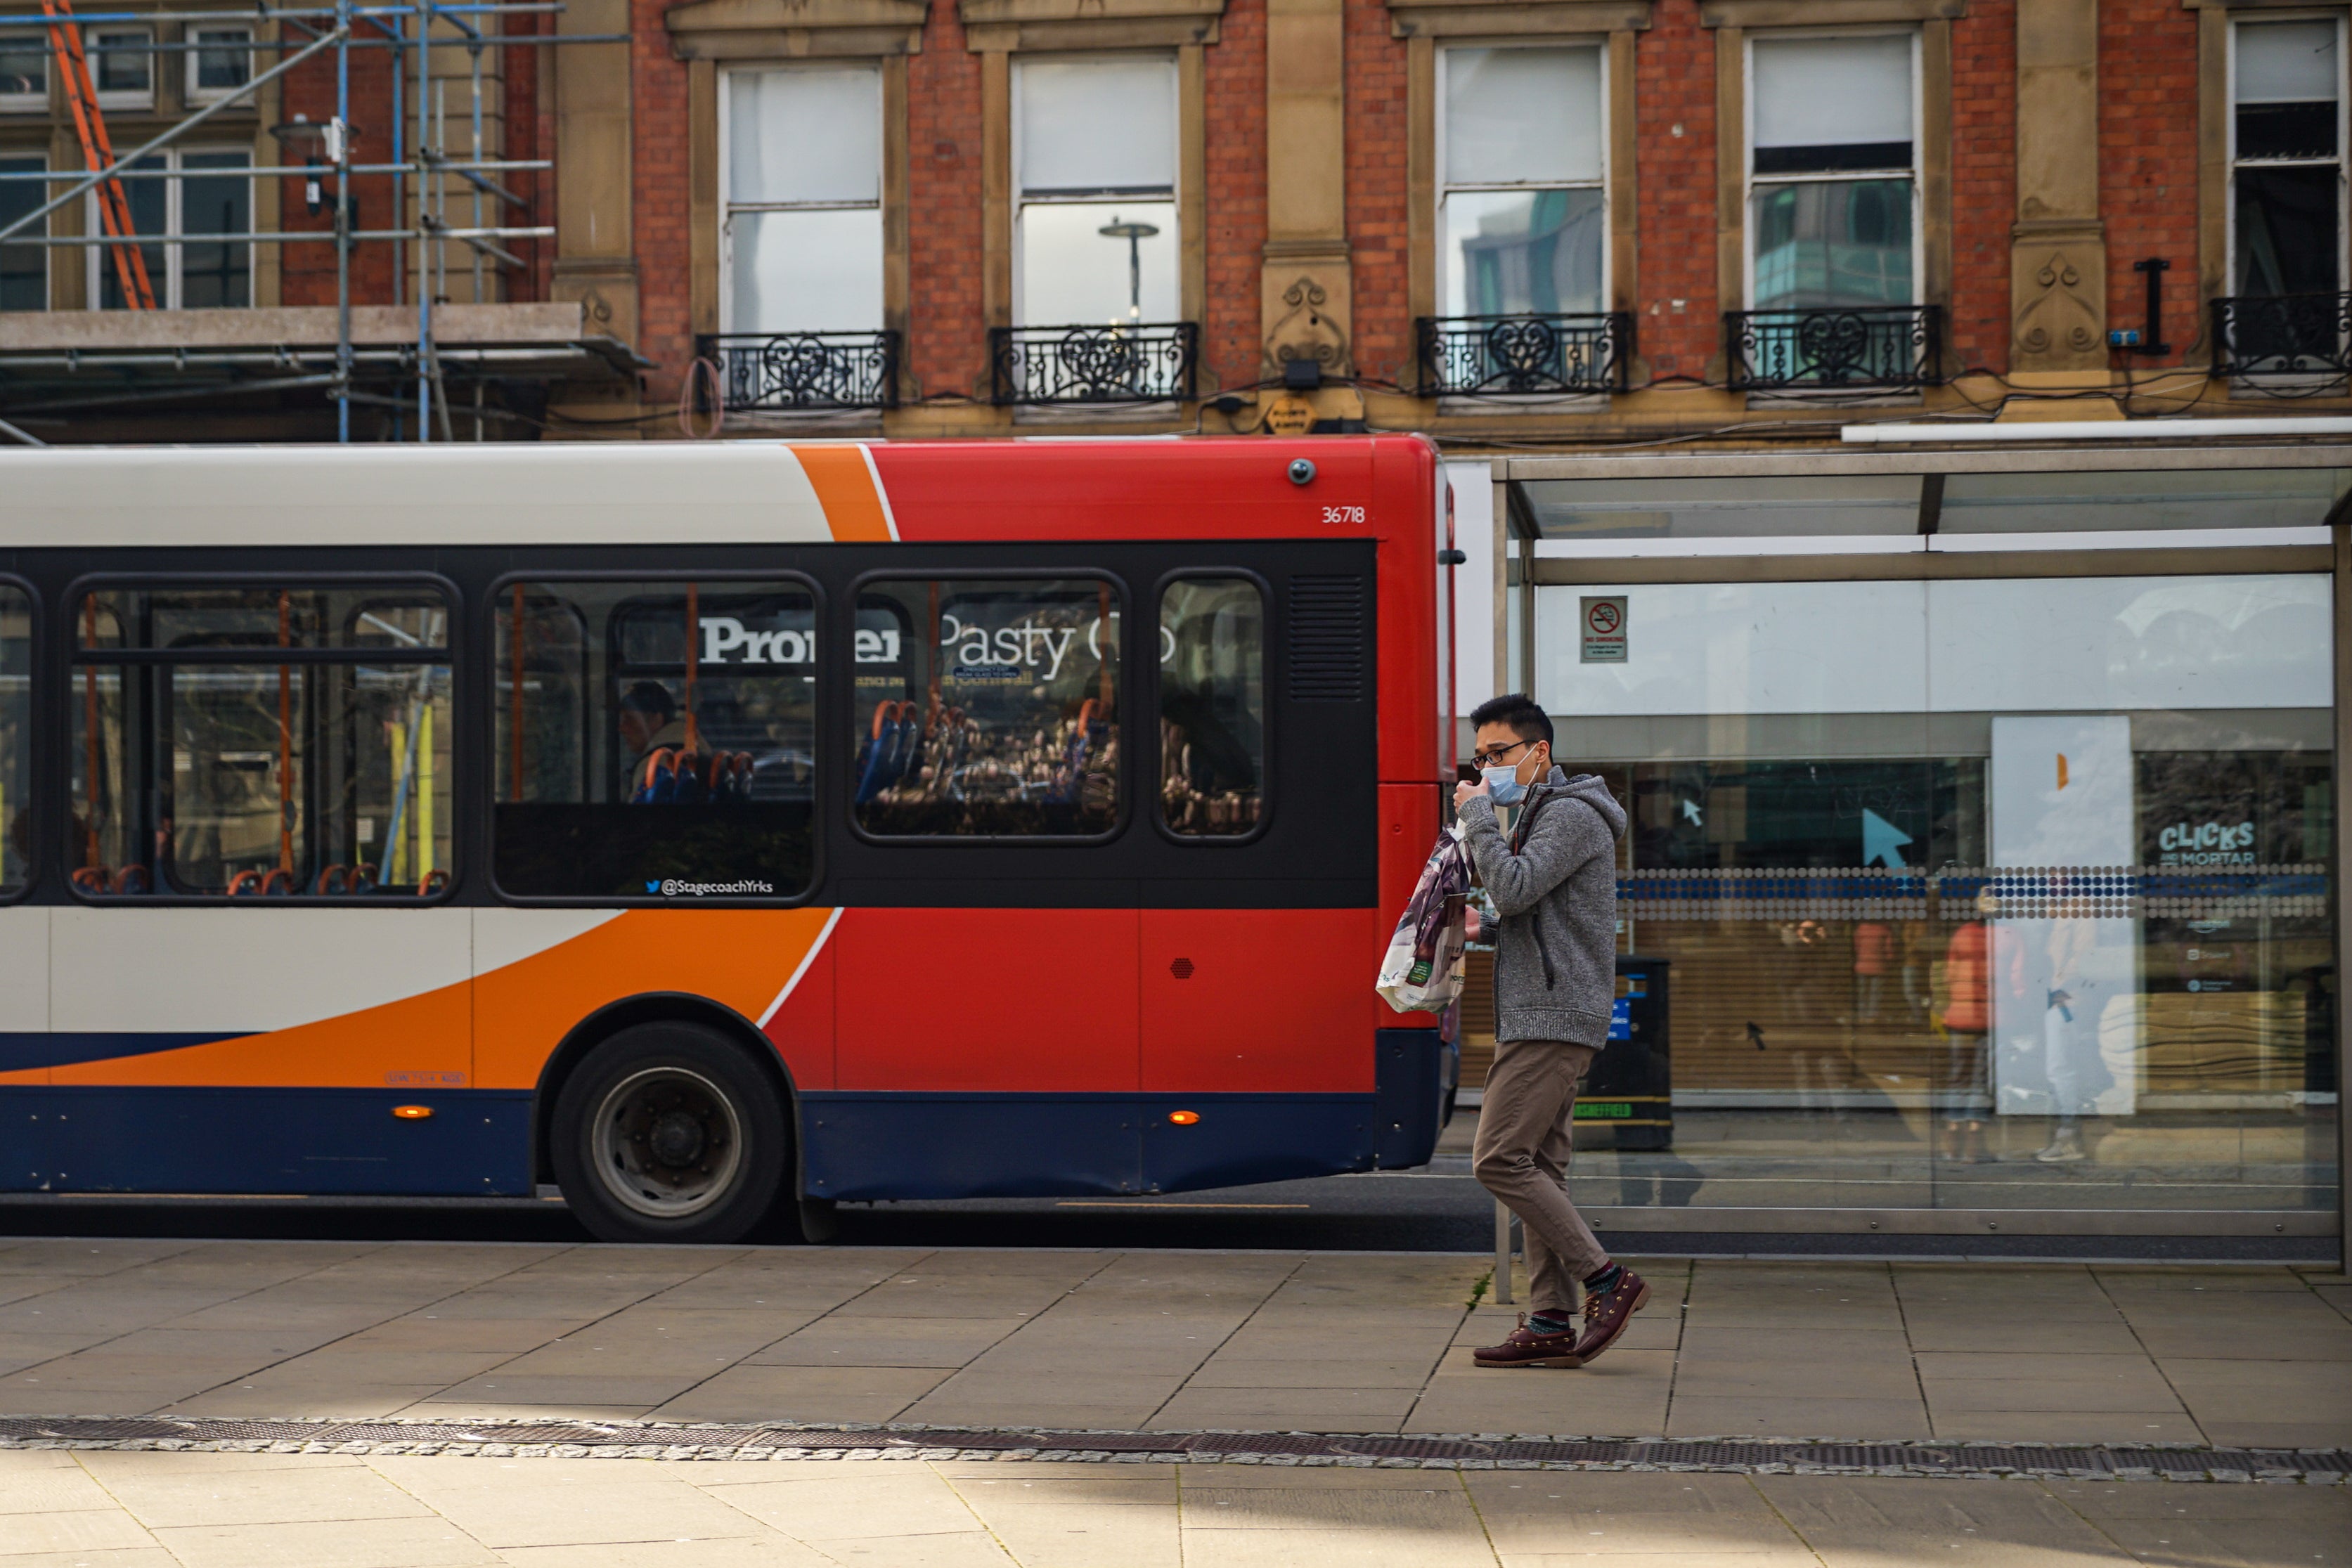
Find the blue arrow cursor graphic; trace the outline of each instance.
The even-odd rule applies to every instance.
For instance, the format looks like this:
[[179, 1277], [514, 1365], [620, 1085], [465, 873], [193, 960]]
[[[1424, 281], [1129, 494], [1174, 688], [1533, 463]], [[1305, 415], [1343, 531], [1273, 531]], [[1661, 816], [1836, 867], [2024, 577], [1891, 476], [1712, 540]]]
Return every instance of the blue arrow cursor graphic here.
[[1907, 863], [1900, 852], [1900, 847], [1913, 842], [1914, 839], [1874, 811], [1865, 808], [1862, 812], [1863, 862], [1865, 867], [1877, 862], [1892, 869], [1905, 868]]

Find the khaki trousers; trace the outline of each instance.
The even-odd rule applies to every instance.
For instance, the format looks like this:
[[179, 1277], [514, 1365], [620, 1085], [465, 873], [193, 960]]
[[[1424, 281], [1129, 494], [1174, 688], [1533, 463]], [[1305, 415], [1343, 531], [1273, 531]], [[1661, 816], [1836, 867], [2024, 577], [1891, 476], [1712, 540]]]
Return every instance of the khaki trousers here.
[[1597, 1052], [1592, 1047], [1553, 1041], [1515, 1040], [1498, 1043], [1486, 1085], [1474, 1145], [1474, 1172], [1483, 1186], [1523, 1221], [1533, 1310], [1572, 1314], [1580, 1281], [1608, 1266], [1608, 1255], [1567, 1195], [1566, 1176], [1572, 1144], [1571, 1117], [1580, 1082]]

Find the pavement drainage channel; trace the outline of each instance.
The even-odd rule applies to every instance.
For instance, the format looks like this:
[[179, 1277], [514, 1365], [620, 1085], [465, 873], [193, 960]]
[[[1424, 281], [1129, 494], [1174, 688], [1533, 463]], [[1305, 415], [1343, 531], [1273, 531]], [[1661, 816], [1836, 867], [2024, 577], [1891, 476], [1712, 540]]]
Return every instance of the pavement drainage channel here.
[[924, 1459], [1225, 1463], [1343, 1468], [1650, 1470], [1959, 1477], [2053, 1476], [2100, 1479], [2342, 1484], [2352, 1482], [2352, 1450], [1801, 1439], [1624, 1439], [1489, 1434], [1427, 1437], [1213, 1431], [1179, 1433], [949, 1428], [498, 1422], [271, 1420], [0, 1416], [0, 1448], [79, 1448], [672, 1459], [803, 1460]]

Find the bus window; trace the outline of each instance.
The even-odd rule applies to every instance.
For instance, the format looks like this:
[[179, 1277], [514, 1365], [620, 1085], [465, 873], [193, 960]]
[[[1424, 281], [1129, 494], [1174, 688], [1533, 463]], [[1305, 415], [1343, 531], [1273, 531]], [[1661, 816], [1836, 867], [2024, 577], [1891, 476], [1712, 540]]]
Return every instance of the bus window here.
[[495, 591], [494, 863], [499, 888], [509, 897], [655, 901], [693, 898], [793, 899], [807, 892], [814, 875], [815, 594], [803, 582], [641, 580], [510, 583]]
[[1118, 594], [1109, 581], [1096, 580], [1022, 580], [977, 579], [872, 582], [860, 591], [855, 633], [854, 800], [856, 824], [871, 834], [896, 836], [1091, 836], [1110, 832], [1118, 822]]
[[32, 716], [30, 680], [31, 607], [29, 597], [21, 590], [0, 584], [0, 893], [16, 891], [26, 883], [32, 865], [30, 733]]
[[1163, 825], [1177, 834], [1204, 839], [1251, 834], [1262, 818], [1265, 758], [1265, 598], [1256, 581], [1237, 576], [1181, 579], [1164, 588], [1160, 605], [1159, 691], [1161, 755], [1160, 805]]
[[299, 586], [107, 588], [84, 595], [73, 608], [74, 653], [66, 701], [71, 727], [68, 856], [73, 888], [86, 895], [406, 897], [439, 893], [450, 881], [453, 843], [448, 603], [434, 588], [385, 583], [326, 588]]

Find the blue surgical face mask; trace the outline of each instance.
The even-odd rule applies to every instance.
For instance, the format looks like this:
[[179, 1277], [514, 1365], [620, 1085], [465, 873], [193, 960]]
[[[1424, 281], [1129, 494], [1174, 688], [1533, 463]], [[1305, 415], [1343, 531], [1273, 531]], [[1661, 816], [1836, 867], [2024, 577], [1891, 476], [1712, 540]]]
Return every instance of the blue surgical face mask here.
[[1516, 768], [1511, 765], [1482, 768], [1481, 775], [1489, 790], [1493, 803], [1498, 807], [1516, 804], [1525, 798], [1528, 787], [1517, 779]]

